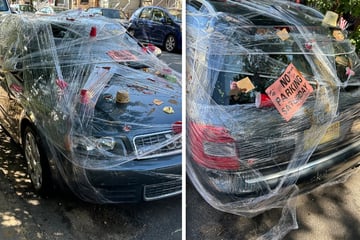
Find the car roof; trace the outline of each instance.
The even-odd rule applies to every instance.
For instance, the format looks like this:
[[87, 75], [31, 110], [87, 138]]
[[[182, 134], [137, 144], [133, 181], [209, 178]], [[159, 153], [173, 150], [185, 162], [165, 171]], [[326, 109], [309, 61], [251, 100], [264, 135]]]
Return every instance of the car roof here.
[[273, 26], [276, 22], [280, 24], [289, 22], [291, 20], [286, 18], [286, 14], [290, 14], [292, 20], [297, 20], [305, 24], [309, 23], [315, 19], [318, 20], [323, 20], [323, 15], [319, 12], [307, 6], [289, 2], [279, 1], [275, 6], [274, 1], [264, 1], [261, 7], [256, 0], [240, 1], [202, 0], [187, 0], [187, 3], [198, 11], [211, 14], [226, 13], [224, 14], [241, 16], [250, 20], [255, 24], [264, 25], [269, 24]]

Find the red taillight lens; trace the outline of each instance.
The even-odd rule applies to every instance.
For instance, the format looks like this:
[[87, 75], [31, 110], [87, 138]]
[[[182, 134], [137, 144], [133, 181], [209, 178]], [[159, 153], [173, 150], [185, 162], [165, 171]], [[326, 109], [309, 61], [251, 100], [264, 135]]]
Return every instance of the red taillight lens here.
[[209, 168], [213, 169], [230, 170], [234, 170], [238, 169], [240, 165], [237, 154], [235, 141], [228, 132], [225, 128], [221, 127], [200, 124], [194, 123], [190, 123], [189, 136], [190, 147], [194, 161], [203, 166]]

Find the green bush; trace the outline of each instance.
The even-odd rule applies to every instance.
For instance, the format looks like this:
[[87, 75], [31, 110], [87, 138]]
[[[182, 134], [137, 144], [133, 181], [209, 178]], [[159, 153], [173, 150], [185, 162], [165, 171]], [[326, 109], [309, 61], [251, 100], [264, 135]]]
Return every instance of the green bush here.
[[356, 50], [359, 54], [360, 52], [360, 0], [339, 0], [335, 1], [325, 0], [308, 0], [307, 5], [311, 6], [317, 9], [325, 14], [329, 10], [337, 13], [342, 16], [349, 21], [351, 21], [352, 26], [350, 26], [349, 33], [349, 37], [353, 43], [356, 47]]

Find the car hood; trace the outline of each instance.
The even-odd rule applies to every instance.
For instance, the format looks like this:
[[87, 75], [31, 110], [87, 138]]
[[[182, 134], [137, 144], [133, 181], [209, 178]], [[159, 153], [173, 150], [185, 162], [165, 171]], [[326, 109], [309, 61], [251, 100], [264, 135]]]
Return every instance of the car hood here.
[[100, 70], [110, 79], [104, 86], [103, 90], [97, 94], [97, 98], [94, 115], [97, 119], [102, 119], [106, 121], [117, 122], [126, 122], [132, 125], [165, 126], [181, 120], [181, 86], [177, 83], [177, 79], [174, 75], [157, 72], [146, 72], [146, 69], [130, 69], [120, 68], [115, 66], [115, 68], [110, 70], [104, 69]]

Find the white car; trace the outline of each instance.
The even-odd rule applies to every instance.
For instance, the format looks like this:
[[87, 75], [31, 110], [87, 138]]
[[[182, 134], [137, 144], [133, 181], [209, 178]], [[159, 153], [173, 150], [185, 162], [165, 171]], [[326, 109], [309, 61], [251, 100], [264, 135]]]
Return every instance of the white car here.
[[40, 15], [52, 15], [56, 14], [56, 13], [52, 7], [48, 6], [44, 7], [35, 12], [35, 14]]

